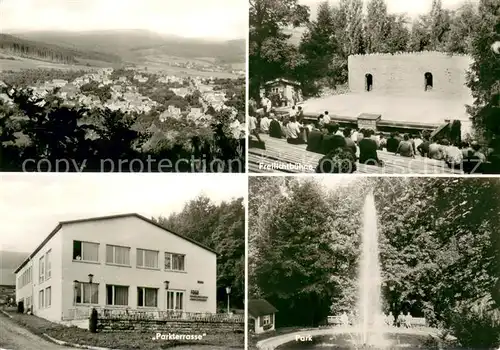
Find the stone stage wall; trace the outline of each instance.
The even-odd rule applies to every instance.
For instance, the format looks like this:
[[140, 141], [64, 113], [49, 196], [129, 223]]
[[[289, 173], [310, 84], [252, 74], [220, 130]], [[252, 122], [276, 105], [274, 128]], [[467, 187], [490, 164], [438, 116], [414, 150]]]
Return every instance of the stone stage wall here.
[[372, 91], [379, 93], [411, 95], [416, 94], [421, 94], [425, 92], [425, 75], [428, 71], [433, 77], [433, 89], [425, 93], [444, 95], [451, 99], [461, 99], [468, 100], [471, 95], [470, 90], [465, 86], [466, 80], [466, 72], [473, 60], [467, 55], [449, 55], [444, 52], [421, 52], [389, 54], [351, 55], [348, 60], [349, 91], [358, 93], [366, 91], [366, 74], [371, 74], [373, 78]]

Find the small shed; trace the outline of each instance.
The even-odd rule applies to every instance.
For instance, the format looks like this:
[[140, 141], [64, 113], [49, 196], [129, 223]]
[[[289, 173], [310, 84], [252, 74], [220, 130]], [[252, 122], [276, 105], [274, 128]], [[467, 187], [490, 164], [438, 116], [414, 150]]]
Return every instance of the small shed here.
[[250, 299], [248, 302], [248, 312], [249, 316], [254, 322], [254, 330], [256, 334], [272, 331], [275, 329], [275, 314], [278, 310], [272, 305], [264, 299]]
[[[292, 106], [297, 104], [303, 100], [300, 83], [282, 78], [278, 78], [271, 81], [269, 81], [264, 84], [264, 88], [266, 95], [270, 97], [274, 96], [274, 99], [280, 101], [274, 101], [272, 97], [273, 105], [283, 107], [288, 106]], [[273, 102], [278, 102], [276, 104]]]

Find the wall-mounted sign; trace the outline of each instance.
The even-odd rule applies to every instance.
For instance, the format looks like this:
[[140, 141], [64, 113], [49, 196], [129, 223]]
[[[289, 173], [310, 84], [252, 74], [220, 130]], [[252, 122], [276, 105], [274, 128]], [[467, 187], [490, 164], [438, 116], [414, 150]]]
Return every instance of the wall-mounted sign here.
[[209, 296], [194, 295], [190, 295], [190, 300], [195, 301], [207, 301], [208, 297]]

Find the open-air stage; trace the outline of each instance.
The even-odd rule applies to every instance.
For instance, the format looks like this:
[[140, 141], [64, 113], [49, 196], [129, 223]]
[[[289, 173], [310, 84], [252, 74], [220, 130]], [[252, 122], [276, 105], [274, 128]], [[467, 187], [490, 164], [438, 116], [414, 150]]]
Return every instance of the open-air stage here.
[[441, 125], [447, 120], [460, 120], [462, 124], [462, 134], [470, 133], [470, 120], [465, 106], [474, 102], [470, 96], [464, 96], [459, 98], [432, 91], [412, 94], [410, 97], [407, 93], [399, 95], [394, 94], [371, 92], [351, 93], [341, 94], [307, 100], [301, 104], [305, 115], [309, 116], [314, 115], [318, 116], [328, 110], [331, 117], [351, 118], [355, 119], [361, 113], [381, 114], [381, 121], [400, 122], [404, 124], [426, 124], [430, 126]]

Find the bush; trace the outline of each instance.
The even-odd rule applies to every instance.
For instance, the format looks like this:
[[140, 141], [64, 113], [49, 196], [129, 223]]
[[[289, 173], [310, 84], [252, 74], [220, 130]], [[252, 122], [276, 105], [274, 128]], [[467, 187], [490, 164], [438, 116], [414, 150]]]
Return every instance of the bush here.
[[500, 344], [500, 320], [498, 310], [489, 310], [485, 308], [472, 307], [469, 305], [458, 307], [451, 311], [445, 318], [445, 325], [457, 339], [462, 346], [474, 348], [497, 348]]

